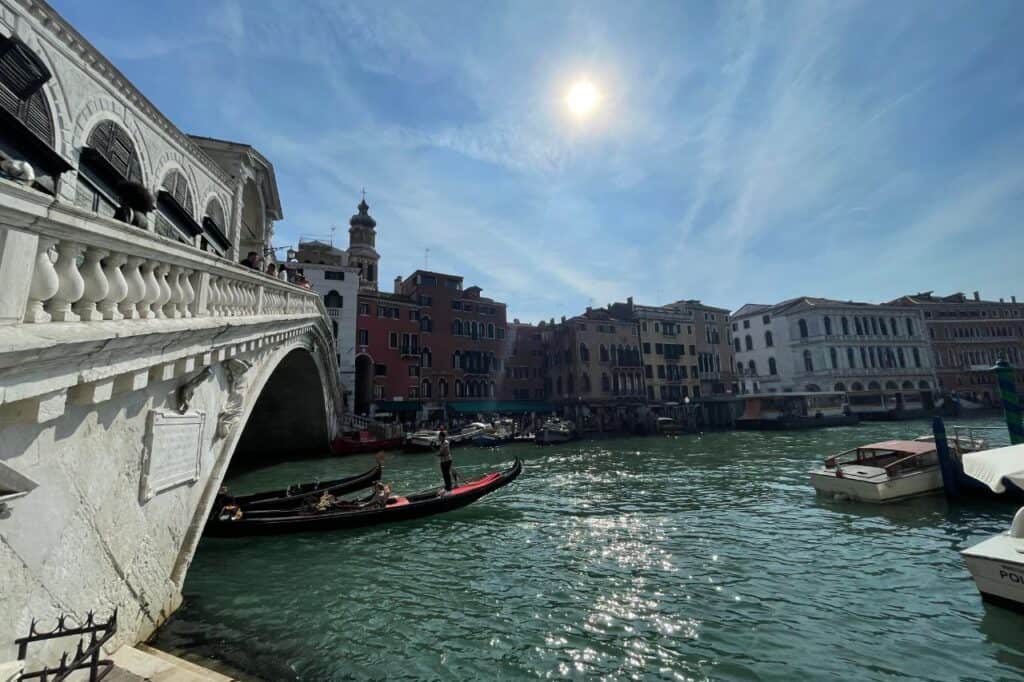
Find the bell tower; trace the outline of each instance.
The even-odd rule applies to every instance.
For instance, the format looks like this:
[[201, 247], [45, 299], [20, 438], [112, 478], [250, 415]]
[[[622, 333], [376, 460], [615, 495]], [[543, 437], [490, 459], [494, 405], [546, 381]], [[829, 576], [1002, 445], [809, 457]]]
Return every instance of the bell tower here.
[[362, 199], [357, 208], [359, 212], [350, 218], [348, 257], [350, 265], [358, 267], [360, 272], [360, 289], [366, 289], [376, 291], [378, 287], [378, 269], [379, 255], [375, 248], [375, 230], [376, 222], [369, 214], [369, 205], [365, 202], [365, 190]]

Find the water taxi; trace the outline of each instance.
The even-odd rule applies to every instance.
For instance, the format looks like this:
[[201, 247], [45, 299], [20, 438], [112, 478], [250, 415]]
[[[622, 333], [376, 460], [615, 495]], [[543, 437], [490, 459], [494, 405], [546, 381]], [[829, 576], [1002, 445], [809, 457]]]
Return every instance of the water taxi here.
[[961, 552], [983, 600], [1017, 610], [1024, 611], [1024, 506], [1017, 511], [1009, 531], [989, 538]]
[[858, 424], [858, 417], [849, 411], [845, 392], [795, 392], [743, 395], [743, 413], [735, 422], [735, 428], [750, 430], [781, 430], [815, 428]]
[[576, 431], [575, 424], [570, 421], [557, 418], [551, 418], [546, 420], [538, 431], [535, 438], [536, 443], [541, 444], [553, 444], [566, 442], [576, 437]]

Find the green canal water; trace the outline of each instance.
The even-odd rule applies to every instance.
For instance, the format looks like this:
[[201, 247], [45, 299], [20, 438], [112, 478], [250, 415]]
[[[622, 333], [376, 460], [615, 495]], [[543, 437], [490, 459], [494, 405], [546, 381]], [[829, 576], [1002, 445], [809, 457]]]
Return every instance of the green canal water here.
[[[1015, 508], [1002, 503], [949, 504], [939, 496], [882, 507], [817, 498], [806, 473], [826, 455], [866, 442], [928, 433], [927, 421], [786, 433], [713, 433], [697, 436], [587, 440], [553, 447], [522, 446], [454, 451], [456, 466], [464, 477], [506, 466], [518, 455], [526, 463], [520, 480], [464, 510], [423, 520], [361, 530], [238, 540], [203, 539], [185, 583], [185, 605], [158, 636], [157, 645], [188, 657], [212, 657], [267, 680], [430, 679], [821, 679], [1024, 680], [1024, 616], [982, 603], [957, 551], [1008, 527]], [[228, 484], [238, 493], [369, 468], [371, 456], [289, 462], [235, 476]], [[419, 489], [440, 481], [433, 455], [391, 453], [384, 459], [385, 477], [398, 491]]]

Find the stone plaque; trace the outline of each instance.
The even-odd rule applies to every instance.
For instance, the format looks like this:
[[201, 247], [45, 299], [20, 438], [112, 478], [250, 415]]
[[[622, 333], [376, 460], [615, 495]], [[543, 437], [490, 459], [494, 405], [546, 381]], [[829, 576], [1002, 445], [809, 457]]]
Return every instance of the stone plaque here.
[[167, 410], [150, 410], [141, 482], [141, 498], [144, 503], [155, 495], [178, 485], [193, 483], [199, 479], [201, 469], [203, 428], [205, 420], [204, 413], [195, 411], [182, 414]]

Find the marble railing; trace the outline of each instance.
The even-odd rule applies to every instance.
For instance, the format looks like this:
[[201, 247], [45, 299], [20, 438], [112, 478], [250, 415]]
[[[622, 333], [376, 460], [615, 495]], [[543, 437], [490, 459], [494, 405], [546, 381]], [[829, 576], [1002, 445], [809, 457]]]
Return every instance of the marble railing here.
[[214, 318], [277, 315], [327, 315], [319, 295], [163, 236], [55, 202], [47, 196], [0, 180], [0, 227], [19, 233], [0, 241], [0, 288], [6, 291], [4, 304], [8, 311], [6, 323], [19, 322], [23, 324], [83, 323], [204, 317]]

